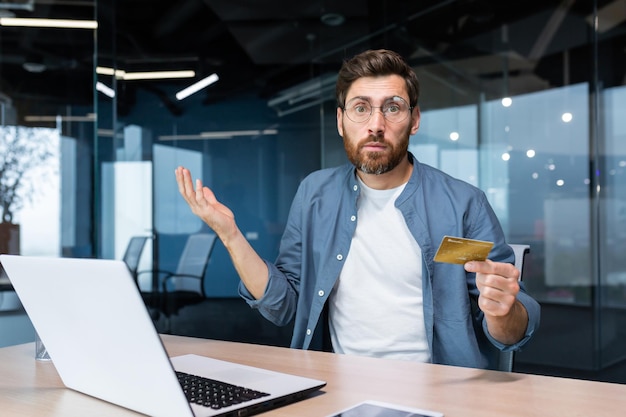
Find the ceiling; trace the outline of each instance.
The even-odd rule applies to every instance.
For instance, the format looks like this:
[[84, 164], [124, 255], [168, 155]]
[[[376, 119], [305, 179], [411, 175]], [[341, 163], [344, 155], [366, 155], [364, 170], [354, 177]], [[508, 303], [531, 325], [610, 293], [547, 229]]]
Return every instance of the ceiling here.
[[[97, 37], [91, 30], [72, 30], [0, 27], [0, 92], [22, 106], [49, 105], [91, 105], [93, 100], [92, 81], [94, 42], [98, 45], [98, 64], [133, 71], [176, 69], [194, 69], [198, 79], [216, 72], [221, 80], [202, 92], [205, 104], [252, 91], [268, 101], [289, 89], [336, 73], [344, 58], [364, 49], [386, 47], [402, 53], [417, 68], [421, 78], [442, 89], [461, 91], [472, 89], [501, 94], [503, 77], [512, 93], [531, 91], [591, 79], [590, 1], [502, 0], [395, 1], [361, 0], [296, 2], [292, 0], [110, 0], [106, 1], [72, 0], [0, 0], [0, 12], [23, 17], [98, 19]], [[604, 15], [600, 41], [608, 39], [606, 49], [622, 44], [622, 50], [609, 50], [613, 64], [604, 84], [622, 85], [625, 81], [626, 9], [625, 0], [599, 0], [599, 9]], [[191, 80], [119, 82], [120, 99], [132, 104], [134, 93], [140, 89], [150, 90], [169, 103], [173, 113], [182, 111], [167, 95], [167, 85], [186, 86]]]

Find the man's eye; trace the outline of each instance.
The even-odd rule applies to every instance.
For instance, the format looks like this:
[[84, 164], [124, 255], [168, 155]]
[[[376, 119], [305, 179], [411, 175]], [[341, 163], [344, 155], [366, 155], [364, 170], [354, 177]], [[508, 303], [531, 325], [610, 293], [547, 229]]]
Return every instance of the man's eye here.
[[400, 106], [396, 105], [389, 105], [388, 107], [387, 105], [386, 111], [389, 113], [393, 113], [398, 112], [401, 110]]
[[368, 110], [367, 106], [363, 105], [355, 105], [354, 107], [354, 111], [357, 113], [366, 113]]

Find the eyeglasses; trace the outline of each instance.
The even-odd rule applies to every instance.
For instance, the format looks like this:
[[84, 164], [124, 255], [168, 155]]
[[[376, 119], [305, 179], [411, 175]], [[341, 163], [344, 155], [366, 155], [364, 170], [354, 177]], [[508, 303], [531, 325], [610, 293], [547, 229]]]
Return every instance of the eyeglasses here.
[[343, 108], [344, 112], [350, 120], [356, 123], [363, 123], [369, 120], [375, 108], [380, 108], [385, 120], [395, 123], [401, 122], [407, 119], [413, 108], [401, 97], [395, 96], [388, 99], [380, 107], [372, 106], [370, 102], [366, 99], [359, 97], [352, 98]]

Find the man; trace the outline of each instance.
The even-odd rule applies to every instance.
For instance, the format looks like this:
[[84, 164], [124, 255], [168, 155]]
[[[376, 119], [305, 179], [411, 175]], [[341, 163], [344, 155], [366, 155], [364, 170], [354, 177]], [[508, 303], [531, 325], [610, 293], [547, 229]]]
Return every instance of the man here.
[[[325, 349], [341, 353], [393, 358], [481, 368], [494, 367], [494, 349], [515, 350], [527, 342], [539, 324], [539, 304], [520, 288], [512, 250], [505, 242], [501, 227], [484, 194], [478, 189], [419, 162], [408, 150], [409, 137], [419, 129], [420, 113], [418, 105], [419, 83], [414, 72], [398, 54], [385, 50], [363, 52], [344, 63], [337, 79], [337, 126], [351, 164], [313, 172], [301, 184], [294, 198], [276, 262], [271, 263], [258, 256], [237, 227], [233, 213], [218, 201], [210, 189], [197, 180], [194, 188], [189, 171], [181, 166], [175, 171], [179, 190], [193, 211], [215, 231], [226, 247], [241, 279], [240, 295], [276, 325], [285, 325], [295, 318], [291, 347]], [[444, 234], [495, 242], [489, 260], [458, 265], [433, 262], [433, 257]]]

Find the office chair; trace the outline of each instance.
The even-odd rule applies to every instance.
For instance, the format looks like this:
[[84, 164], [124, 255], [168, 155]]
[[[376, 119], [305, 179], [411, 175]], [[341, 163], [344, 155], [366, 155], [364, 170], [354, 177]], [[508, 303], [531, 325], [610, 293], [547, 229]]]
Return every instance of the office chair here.
[[148, 238], [147, 236], [133, 236], [130, 240], [123, 256], [123, 260], [126, 264], [134, 279], [137, 283], [138, 269], [139, 263], [143, 249]]
[[161, 313], [167, 319], [172, 315], [177, 313], [182, 307], [199, 303], [205, 299], [204, 277], [208, 262], [216, 241], [216, 235], [211, 233], [198, 233], [189, 236], [179, 259], [175, 272], [162, 270], [142, 271], [138, 274], [149, 272], [153, 274], [153, 278], [156, 285], [152, 292], [148, 293], [143, 292], [142, 295], [147, 306], [152, 309], [151, 316], [157, 321]]
[[[520, 272], [519, 281], [523, 280], [522, 279], [523, 269], [526, 258], [530, 251], [530, 246], [523, 244], [508, 244], [513, 250], [515, 254], [515, 266]], [[514, 356], [514, 352], [499, 352], [498, 365], [497, 369], [502, 371], [506, 371], [511, 372], [513, 369]]]

